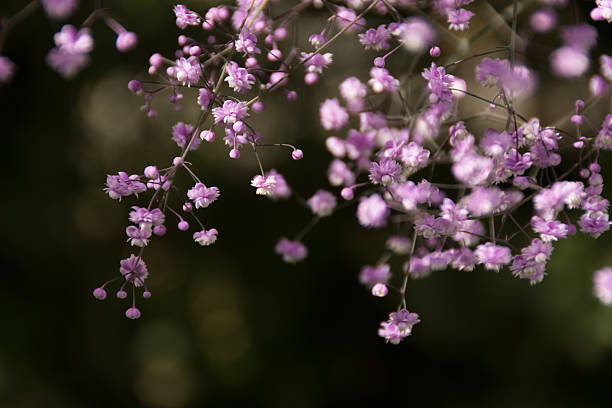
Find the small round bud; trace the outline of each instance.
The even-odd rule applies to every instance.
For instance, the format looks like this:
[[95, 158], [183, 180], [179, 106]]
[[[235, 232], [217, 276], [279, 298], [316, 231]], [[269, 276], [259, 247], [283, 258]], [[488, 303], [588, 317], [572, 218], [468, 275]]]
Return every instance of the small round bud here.
[[295, 160], [299, 160], [303, 158], [303, 151], [299, 149], [294, 149], [292, 153], [292, 158]]
[[584, 141], [577, 141], [572, 144], [574, 148], [579, 149], [583, 148], [584, 146]]
[[260, 20], [253, 24], [253, 28], [252, 31], [256, 33], [263, 31], [266, 27], [267, 22], [263, 20]]
[[284, 40], [286, 37], [288, 33], [287, 29], [284, 27], [279, 27], [275, 29], [273, 34], [275, 39], [279, 41]]
[[214, 27], [214, 22], [208, 20], [204, 20], [202, 23], [202, 26], [203, 30], [209, 31], [213, 29]]
[[287, 92], [287, 100], [291, 101], [295, 101], [297, 98], [297, 92], [292, 90]]
[[128, 83], [128, 88], [131, 92], [139, 94], [142, 90], [142, 85], [140, 81], [136, 80], [130, 80]]
[[94, 297], [99, 300], [104, 300], [107, 296], [107, 294], [105, 290], [101, 287], [94, 289], [93, 294]]
[[181, 220], [178, 224], [178, 226], [177, 226], [180, 231], [187, 231], [189, 228], [189, 224], [187, 221], [183, 220]]
[[270, 75], [268, 87], [269, 88], [273, 86], [277, 87], [278, 86], [282, 86], [286, 84], [288, 75], [286, 73], [282, 72], [274, 72]]
[[439, 47], [438, 46], [434, 46], [430, 48], [429, 53], [432, 58], [436, 58], [440, 56], [441, 55], [441, 51]]
[[202, 51], [200, 47], [198, 46], [194, 46], [189, 49], [189, 54], [192, 56], [198, 56], [200, 55]]
[[150, 291], [146, 290], [143, 293], [143, 298], [147, 299], [151, 298], [152, 295]]
[[577, 231], [576, 226], [574, 224], [568, 223], [567, 225], [568, 235], [575, 235]]
[[138, 38], [136, 34], [132, 32], [126, 31], [121, 33], [117, 36], [116, 43], [116, 47], [118, 51], [122, 52], [126, 52], [131, 50], [137, 46], [138, 42]]
[[582, 168], [579, 173], [582, 178], [588, 178], [590, 174], [590, 171], [588, 169], [584, 168]]
[[531, 27], [535, 32], [544, 33], [548, 32], [554, 29], [558, 22], [558, 17], [555, 11], [551, 8], [547, 8], [549, 7], [537, 10], [530, 15], [529, 22]]
[[154, 66], [150, 66], [148, 70], [149, 75], [155, 75], [157, 72], [157, 68]]
[[250, 57], [246, 59], [245, 64], [246, 68], [253, 68], [258, 66], [258, 62], [256, 58], [254, 57]]
[[215, 36], [213, 35], [211, 35], [207, 37], [207, 43], [211, 45], [216, 43], [217, 41]]
[[279, 61], [281, 60], [283, 55], [281, 51], [280, 50], [275, 48], [275, 49], [270, 50], [267, 54], [267, 59], [272, 62]]
[[236, 133], [240, 133], [244, 131], [245, 130], [245, 126], [244, 122], [240, 121], [236, 121], [232, 126], [232, 128]]
[[151, 179], [155, 179], [159, 177], [159, 172], [156, 166], [147, 166], [144, 170], [144, 174], [146, 178]]
[[274, 41], [274, 37], [270, 34], [266, 36], [264, 40], [265, 44], [270, 45], [272, 45]]
[[374, 66], [376, 66], [378, 68], [384, 68], [385, 66], [385, 59], [382, 57], [376, 57], [374, 60]]
[[151, 109], [147, 112], [147, 116], [150, 118], [158, 117], [157, 116], [158, 114], [156, 110], [152, 109]]
[[264, 108], [264, 106], [263, 102], [259, 101], [257, 101], [253, 103], [251, 107], [254, 112], [262, 112]]
[[589, 83], [589, 92], [594, 96], [600, 96], [604, 93], [606, 92], [607, 86], [606, 82], [601, 76], [597, 75], [593, 75], [590, 80]]
[[380, 297], [385, 297], [388, 293], [388, 289], [386, 285], [382, 283], [377, 283], [372, 287], [371, 292], [373, 296]]
[[173, 165], [179, 167], [177, 166], [182, 166], [184, 163], [184, 159], [182, 157], [178, 157], [178, 156], [173, 159]]
[[184, 212], [189, 212], [193, 211], [193, 205], [189, 202], [185, 202], [182, 207]]
[[490, 105], [489, 103], [489, 108], [491, 109], [495, 109], [496, 107], [496, 105], [492, 103]]
[[591, 172], [599, 172], [601, 171], [601, 167], [598, 163], [594, 162], [589, 165], [589, 168]]
[[158, 236], [162, 236], [165, 235], [166, 231], [166, 227], [163, 225], [158, 225], [153, 228], [153, 233]]
[[123, 290], [119, 290], [116, 294], [116, 297], [120, 299], [125, 299], [127, 296], [127, 292]]
[[345, 200], [349, 200], [353, 198], [354, 197], [354, 193], [352, 188], [348, 187], [346, 187], [341, 190], [341, 195]]
[[581, 115], [575, 114], [573, 115], [572, 115], [570, 120], [573, 124], [577, 125], [581, 125], [583, 122], [583, 116]]
[[187, 44], [188, 39], [189, 38], [184, 35], [180, 34], [178, 38], [178, 45], [182, 47], [183, 46]]
[[158, 53], [154, 53], [149, 59], [149, 61], [150, 65], [154, 67], [158, 67], [162, 65], [163, 59], [162, 55]]
[[174, 67], [168, 67], [166, 70], [166, 74], [171, 77], [175, 77], [176, 73], [176, 68]]
[[575, 102], [575, 106], [577, 111], [578, 111], [584, 108], [585, 104], [583, 100], [577, 99]]
[[317, 73], [313, 72], [309, 72], [305, 74], [304, 80], [307, 85], [312, 85], [318, 81], [319, 77]]
[[233, 159], [238, 159], [240, 156], [240, 151], [238, 149], [234, 148], [233, 150], [232, 148], [229, 154], [229, 157]]
[[220, 20], [224, 20], [228, 18], [229, 16], [229, 12], [227, 8], [222, 6], [219, 6], [217, 9], [217, 18]]
[[185, 45], [182, 50], [185, 55], [190, 55], [190, 52], [191, 46], [187, 45]]
[[215, 139], [215, 133], [210, 130], [203, 130], [200, 134], [200, 139], [209, 142], [213, 142]]
[[130, 319], [138, 319], [141, 315], [141, 314], [138, 308], [133, 307], [128, 309], [127, 309], [125, 313], [125, 316]]

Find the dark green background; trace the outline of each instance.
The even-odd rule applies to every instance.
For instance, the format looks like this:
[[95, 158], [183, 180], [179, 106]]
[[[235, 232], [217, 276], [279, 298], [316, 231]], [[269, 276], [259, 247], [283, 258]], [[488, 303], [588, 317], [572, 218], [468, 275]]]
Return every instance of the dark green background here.
[[[73, 81], [63, 80], [43, 63], [59, 23], [49, 22], [40, 10], [11, 33], [4, 53], [20, 66], [14, 84], [0, 88], [0, 107], [3, 177], [0, 294], [0, 407], [223, 407], [246, 406], [285, 407], [349, 406], [440, 406], [563, 407], [608, 406], [612, 389], [612, 311], [592, 297], [592, 271], [612, 262], [611, 233], [594, 240], [580, 234], [557, 245], [544, 282], [535, 286], [511, 277], [509, 271], [438, 272], [424, 280], [409, 282], [408, 307], [423, 317], [412, 336], [398, 346], [387, 345], [376, 334], [378, 324], [396, 305], [396, 298], [374, 299], [356, 280], [361, 265], [374, 263], [384, 250], [385, 231], [369, 231], [357, 226], [353, 206], [322, 222], [304, 239], [310, 253], [306, 262], [286, 266], [272, 250], [279, 236], [294, 236], [309, 219], [309, 213], [295, 201], [274, 203], [256, 195], [248, 183], [257, 170], [255, 160], [245, 152], [239, 162], [230, 160], [220, 141], [204, 145], [189, 157], [204, 183], [220, 187], [222, 198], [201, 213], [206, 225], [219, 229], [219, 241], [207, 249], [194, 245], [190, 234], [171, 229], [164, 239], [155, 239], [145, 253], [153, 299], [139, 302], [143, 317], [131, 322], [123, 314], [128, 302], [115, 299], [112, 290], [104, 303], [90, 296], [93, 288], [118, 273], [119, 260], [131, 254], [124, 233], [129, 206], [139, 203], [132, 196], [117, 204], [102, 193], [106, 173], [141, 172], [146, 164], [167, 165], [178, 150], [170, 138], [170, 125], [179, 120], [194, 122], [198, 112], [186, 102], [186, 110], [175, 115], [162, 96], [154, 102], [161, 116], [149, 121], [138, 109], [143, 100], [129, 93], [125, 84], [132, 78], [145, 79], [146, 61], [153, 51], [171, 54], [178, 34], [170, 9], [172, 1], [105, 1], [119, 21], [140, 35], [140, 45], [133, 53], [121, 54], [114, 49], [114, 35], [100, 23], [93, 28], [96, 44], [89, 66]], [[318, 188], [330, 188], [324, 176], [329, 158], [317, 116], [319, 102], [333, 94], [342, 78], [353, 74], [365, 79], [374, 54], [368, 54], [362, 65], [355, 65], [356, 40], [347, 39], [332, 48], [336, 61], [319, 85], [306, 90], [297, 76], [291, 86], [299, 91], [298, 103], [288, 104], [280, 93], [266, 101], [266, 110], [253, 121], [268, 142], [296, 142], [306, 154], [301, 162], [292, 161], [287, 151], [263, 151], [264, 167], [278, 169], [301, 196], [308, 197]], [[585, 98], [585, 80], [561, 81], [551, 78], [543, 50], [559, 43], [552, 34], [527, 47], [526, 62], [540, 70], [540, 91], [518, 108], [549, 123], [571, 110], [574, 98]], [[494, 33], [473, 46], [477, 52], [505, 42], [504, 33]], [[600, 23], [599, 52], [611, 52], [610, 27]], [[322, 24], [323, 14], [312, 13], [299, 28], [310, 33]], [[610, 109], [609, 97], [588, 113], [597, 124]], [[24, 1], [2, 1], [0, 14], [12, 14]], [[85, 0], [71, 23], [80, 24], [91, 6]], [[612, 164], [609, 154], [602, 158], [605, 181], [610, 181]], [[409, 65], [408, 53], [393, 60], [392, 71]], [[474, 66], [467, 63], [457, 74], [471, 81]], [[585, 17], [594, 2], [577, 2], [579, 15]], [[482, 105], [464, 99], [466, 112], [482, 109]], [[206, 9], [206, 1], [191, 1], [186, 4], [199, 11]], [[191, 182], [184, 176], [179, 182], [186, 188]], [[473, 31], [484, 24], [475, 17]], [[195, 93], [185, 92], [185, 98], [192, 102]], [[570, 12], [561, 21], [572, 23]]]

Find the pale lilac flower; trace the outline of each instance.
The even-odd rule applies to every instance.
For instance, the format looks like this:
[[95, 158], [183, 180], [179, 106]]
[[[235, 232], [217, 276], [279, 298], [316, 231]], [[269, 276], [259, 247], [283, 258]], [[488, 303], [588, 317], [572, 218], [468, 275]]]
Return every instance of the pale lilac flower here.
[[261, 52], [259, 48], [257, 48], [257, 36], [251, 32], [248, 28], [244, 27], [240, 32], [238, 36], [238, 39], [234, 41], [234, 46], [237, 51], [242, 53], [246, 56], [247, 55], [251, 55], [258, 54]]
[[188, 190], [187, 193], [188, 198], [192, 200], [197, 208], [206, 208], [220, 196], [219, 189], [216, 187], [207, 187], [202, 183], [197, 183], [194, 187]]
[[578, 222], [582, 232], [587, 233], [594, 238], [598, 238], [602, 233], [610, 229], [610, 225], [612, 224], [609, 220], [609, 215], [604, 212], [599, 211], [597, 212], [587, 212], [581, 216]]
[[405, 48], [409, 51], [415, 53], [422, 53], [434, 42], [436, 35], [435, 31], [431, 25], [423, 18], [419, 17], [410, 17], [393, 29], [389, 29], [393, 35], [397, 36]]
[[478, 217], [483, 216], [490, 215], [496, 212], [501, 208], [504, 198], [504, 192], [500, 189], [496, 187], [491, 187], [487, 188], [483, 187], [475, 187], [470, 194], [462, 198], [459, 204], [462, 207], [467, 208], [470, 213], [471, 214]]
[[612, 22], [612, 0], [596, 0], [597, 7], [594, 9], [592, 9], [590, 15], [592, 19], [596, 21], [605, 20], [610, 23]]
[[403, 309], [398, 312], [391, 313], [389, 316], [389, 320], [385, 322], [381, 322], [381, 327], [378, 331], [378, 335], [384, 338], [389, 342], [393, 344], [399, 344], [400, 341], [406, 337], [410, 336], [412, 331], [413, 326], [420, 322], [419, 317], [416, 313], [411, 313], [404, 309]]
[[216, 123], [222, 122], [228, 125], [233, 125], [237, 121], [247, 116], [248, 108], [243, 102], [236, 102], [229, 100], [225, 100], [222, 107], [213, 108], [212, 112]]
[[478, 259], [472, 250], [463, 246], [454, 252], [454, 256], [451, 262], [451, 266], [456, 269], [462, 271], [472, 271], [478, 262]]
[[529, 19], [530, 24], [533, 30], [540, 33], [545, 33], [550, 31], [555, 28], [558, 22], [558, 17], [556, 12], [551, 8], [542, 8], [532, 13]]
[[0, 84], [9, 83], [12, 79], [15, 73], [16, 69], [16, 65], [7, 57], [0, 55]]
[[372, 162], [370, 166], [369, 173], [369, 178], [373, 184], [378, 184], [387, 185], [398, 181], [401, 175], [402, 169], [400, 165], [396, 161], [392, 159], [383, 159], [379, 162]]
[[256, 194], [263, 195], [269, 195], [273, 193], [276, 185], [276, 178], [273, 174], [265, 177], [261, 175], [255, 175], [251, 182], [251, 186], [256, 187]]
[[548, 221], [535, 215], [531, 219], [530, 224], [532, 229], [539, 234], [542, 241], [546, 242], [555, 241], [560, 238], [562, 239], [567, 237], [568, 231], [567, 225], [566, 225], [559, 221], [553, 220]]
[[598, 36], [597, 31], [594, 27], [586, 23], [580, 23], [570, 26], [565, 26], [561, 28], [561, 36], [565, 44], [573, 48], [587, 52], [596, 45]]
[[479, 263], [483, 263], [486, 269], [493, 270], [498, 272], [503, 265], [510, 263], [511, 259], [511, 252], [509, 248], [504, 246], [498, 246], [491, 242], [487, 242], [487, 243], [479, 245], [474, 252], [477, 258]]
[[388, 293], [388, 289], [386, 285], [382, 283], [377, 283], [372, 287], [371, 292], [373, 296], [380, 297], [385, 297]]
[[355, 183], [355, 174], [352, 172], [344, 161], [338, 159], [334, 159], [330, 164], [327, 173], [330, 184], [334, 186], [340, 186], [342, 185], [349, 186]]
[[235, 92], [242, 93], [250, 90], [255, 82], [255, 77], [246, 70], [246, 69], [239, 67], [237, 63], [232, 61], [226, 65], [226, 69], [228, 76], [224, 79], [228, 84]]
[[178, 4], [174, 6], [173, 10], [175, 14], [176, 18], [176, 24], [180, 29], [184, 29], [188, 26], [195, 26], [199, 25], [201, 21], [201, 17], [196, 12], [189, 10], [186, 6]]
[[199, 60], [197, 56], [192, 56], [187, 59], [183, 57], [179, 58], [175, 63], [175, 75], [176, 79], [184, 85], [189, 86], [198, 82], [202, 72]]
[[546, 218], [551, 218], [550, 216], [555, 214], [563, 209], [565, 204], [571, 209], [579, 207], [586, 195], [584, 191], [584, 184], [580, 182], [560, 181], [555, 183], [548, 189], [542, 189], [533, 199], [535, 209]]
[[44, 9], [48, 16], [53, 19], [64, 19], [70, 16], [75, 10], [78, 6], [78, 0], [42, 0], [41, 2]]
[[218, 232], [215, 228], [207, 229], [202, 229], [202, 231], [196, 232], [192, 235], [195, 242], [203, 246], [207, 246], [213, 244], [217, 240], [217, 236]]
[[480, 241], [480, 237], [485, 233], [484, 227], [479, 220], [466, 220], [458, 223], [458, 232], [453, 236], [453, 240], [454, 240], [460, 243], [464, 246], [469, 247], [474, 245]]
[[351, 9], [343, 7], [337, 7], [335, 15], [335, 20], [339, 27], [343, 29], [353, 23], [348, 29], [347, 32], [358, 32], [364, 29], [366, 25], [365, 19], [361, 18], [357, 20], [357, 15], [355, 11]]
[[90, 30], [87, 28], [78, 29], [71, 25], [64, 25], [61, 29], [61, 31], [55, 34], [53, 38], [57, 48], [65, 52], [73, 54], [88, 54], [93, 48], [94, 42], [90, 34]]
[[452, 93], [449, 88], [451, 87], [451, 77], [446, 74], [444, 67], [439, 67], [434, 63], [432, 61], [431, 68], [423, 70], [422, 76], [428, 81], [428, 88], [431, 92], [430, 99], [430, 103], [435, 103], [439, 101], [446, 103], [452, 102]]
[[337, 204], [337, 198], [330, 192], [325, 190], [319, 189], [307, 202], [307, 203], [313, 213], [320, 217], [330, 216]]
[[141, 226], [145, 225], [152, 226], [150, 225], [158, 226], [162, 225], [165, 221], [165, 216], [159, 208], [155, 208], [151, 210], [143, 207], [131, 206], [132, 210], [129, 214], [129, 220], [132, 222]]
[[280, 239], [275, 248], [275, 252], [283, 256], [283, 260], [288, 263], [295, 263], [300, 261], [306, 258], [308, 252], [306, 247], [302, 243], [298, 241], [291, 241], [284, 237]]
[[370, 196], [361, 198], [357, 210], [357, 217], [360, 224], [367, 228], [379, 228], [385, 226], [389, 214], [389, 210], [385, 202], [381, 196], [377, 194], [374, 194]]
[[603, 304], [608, 305], [612, 305], [612, 267], [605, 267], [594, 272], [593, 283], [594, 285], [593, 290], [594, 294]]
[[134, 286], [139, 287], [144, 285], [144, 280], [148, 277], [148, 273], [146, 265], [142, 259], [138, 256], [132, 255], [128, 258], [124, 259], [120, 261], [120, 273], [125, 277], [126, 281], [131, 282]]
[[476, 67], [476, 78], [485, 86], [489, 87], [497, 85], [501, 86], [500, 81], [510, 69], [510, 63], [508, 60], [495, 58], [496, 59], [484, 58]]
[[319, 110], [321, 123], [325, 130], [338, 130], [345, 126], [348, 122], [349, 115], [346, 110], [342, 107], [337, 99], [333, 98], [334, 99], [326, 99], [321, 105]]
[[612, 150], [612, 114], [608, 114], [604, 119], [602, 123], [601, 128], [598, 133], [596, 137], [594, 145], [598, 149], [608, 150]]
[[550, 58], [551, 66], [554, 74], [560, 77], [565, 78], [579, 77], [586, 72], [589, 66], [590, 62], [589, 58], [584, 51], [568, 46], [564, 46], [552, 52]]
[[448, 13], [448, 21], [450, 30], [462, 31], [466, 30], [469, 26], [469, 22], [474, 15], [475, 14], [471, 12], [462, 8], [454, 10], [450, 10]]
[[150, 226], [146, 226], [147, 225], [139, 227], [133, 226], [128, 226], [126, 229], [126, 234], [128, 237], [128, 241], [133, 246], [143, 247], [147, 245], [150, 238], [152, 234], [152, 230]]
[[452, 165], [451, 170], [456, 179], [462, 183], [471, 186], [477, 186], [483, 184], [489, 179], [494, 167], [493, 159], [475, 154], [469, 154], [464, 156], [461, 160]]
[[272, 192], [268, 196], [269, 198], [274, 200], [281, 199], [288, 199], [291, 195], [291, 189], [283, 176], [274, 169], [269, 170], [271, 171], [265, 173], [265, 177], [273, 176], [275, 178], [276, 182], [275, 186], [273, 187]]
[[204, 88], [200, 88], [197, 100], [197, 104], [200, 105], [201, 109], [204, 110], [208, 109], [208, 108], [214, 97], [210, 91]]
[[[176, 142], [178, 146], [184, 149], [188, 144], [193, 135], [194, 129], [194, 125], [186, 124], [182, 122], [177, 122], [172, 128], [172, 139]], [[194, 138], [190, 146], [190, 150], [196, 150], [199, 146], [202, 141], [198, 138]]]
[[400, 152], [400, 157], [401, 162], [405, 165], [409, 173], [417, 172], [416, 171], [427, 166], [430, 154], [430, 151], [424, 148], [415, 142], [411, 142], [404, 146], [403, 146]]
[[386, 284], [391, 278], [391, 273], [389, 264], [383, 264], [376, 266], [371, 266], [367, 265], [362, 268], [359, 275], [359, 282], [364, 285], [368, 286], [372, 286], [378, 283]]
[[608, 81], [612, 82], [612, 57], [606, 54], [602, 54], [599, 58], [600, 68], [603, 75]]
[[399, 235], [395, 235], [388, 238], [386, 242], [386, 248], [391, 251], [398, 255], [406, 255], [410, 253], [411, 249], [412, 242], [409, 238]]
[[371, 28], [364, 33], [358, 35], [360, 43], [363, 45], [366, 50], [371, 49], [378, 51], [389, 48], [388, 40], [390, 39], [390, 34], [384, 24], [375, 29]]
[[543, 241], [539, 239], [534, 239], [529, 246], [522, 249], [521, 254], [514, 257], [513, 262], [510, 268], [514, 276], [523, 279], [529, 279], [531, 285], [541, 282], [546, 274], [545, 271], [545, 266], [553, 251], [553, 246], [548, 242]]
[[358, 112], [362, 110], [364, 106], [364, 99], [367, 95], [367, 86], [363, 83], [356, 77], [349, 77], [342, 82], [339, 86], [339, 90], [342, 97], [346, 102], [348, 107], [349, 111], [354, 112]]
[[322, 73], [324, 68], [327, 68], [333, 61], [333, 53], [327, 53], [323, 54], [317, 53], [315, 54], [302, 52], [300, 57], [300, 61], [303, 62], [307, 72], [316, 73]]
[[399, 81], [391, 75], [389, 73], [386, 69], [382, 68], [373, 67], [370, 71], [370, 75], [371, 79], [368, 81], [368, 84], [372, 89], [375, 93], [390, 92], [395, 92], [399, 86]]
[[104, 190], [109, 196], [111, 198], [120, 200], [124, 196], [128, 196], [132, 194], [137, 195], [147, 190], [146, 185], [141, 182], [138, 175], [131, 175], [131, 176], [124, 172], [119, 172], [118, 175], [107, 175], [106, 186], [107, 186]]

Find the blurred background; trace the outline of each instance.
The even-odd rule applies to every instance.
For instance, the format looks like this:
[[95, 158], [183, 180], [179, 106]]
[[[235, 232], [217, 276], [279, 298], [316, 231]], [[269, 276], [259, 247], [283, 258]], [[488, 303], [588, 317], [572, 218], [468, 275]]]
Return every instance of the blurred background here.
[[[3, 178], [0, 292], [0, 406], [9, 408], [44, 407], [279, 407], [380, 406], [386, 403], [457, 407], [608, 406], [612, 387], [612, 308], [603, 307], [592, 295], [592, 271], [612, 263], [612, 236], [609, 232], [596, 240], [580, 234], [557, 245], [544, 282], [533, 287], [509, 273], [440, 271], [408, 285], [408, 309], [420, 314], [422, 321], [400, 346], [387, 345], [376, 333], [378, 325], [396, 306], [396, 297], [374, 298], [356, 280], [361, 265], [374, 263], [384, 251], [385, 231], [368, 231], [356, 224], [354, 205], [321, 222], [304, 240], [310, 256], [298, 265], [285, 265], [272, 249], [280, 236], [293, 237], [311, 217], [295, 200], [274, 202], [256, 195], [248, 183], [258, 169], [250, 153], [231, 161], [220, 139], [189, 155], [195, 171], [206, 184], [219, 186], [222, 198], [201, 213], [205, 225], [219, 229], [219, 241], [205, 249], [193, 243], [190, 234], [172, 230], [162, 239], [155, 239], [145, 253], [153, 299], [138, 301], [143, 317], [133, 322], [123, 316], [129, 302], [115, 299], [113, 289], [104, 303], [93, 299], [91, 290], [118, 273], [119, 260], [133, 252], [124, 241], [129, 207], [142, 202], [130, 197], [118, 203], [102, 193], [106, 175], [122, 170], [137, 174], [148, 164], [167, 165], [178, 149], [170, 139], [172, 125], [179, 120], [194, 124], [198, 114], [194, 90], [185, 92], [184, 110], [176, 113], [163, 95], [152, 102], [160, 117], [150, 120], [138, 109], [143, 100], [126, 90], [129, 79], [146, 79], [147, 59], [154, 51], [172, 55], [178, 33], [168, 0], [105, 1], [105, 5], [121, 23], [140, 36], [138, 49], [125, 55], [114, 49], [115, 35], [100, 22], [93, 27], [96, 44], [89, 66], [73, 81], [65, 81], [45, 65], [44, 58], [61, 23], [49, 21], [40, 9], [11, 32], [4, 51], [19, 67], [13, 84], [0, 88]], [[292, 161], [288, 150], [263, 150], [264, 167], [278, 169], [297, 193], [307, 198], [319, 188], [331, 189], [324, 175], [330, 158], [323, 145], [326, 134], [318, 123], [318, 105], [327, 97], [337, 96], [337, 85], [350, 74], [365, 80], [375, 53], [356, 60], [360, 49], [354, 37], [348, 37], [331, 48], [335, 62], [317, 85], [306, 90], [299, 74], [291, 82], [299, 94], [297, 103], [287, 103], [282, 91], [265, 100], [265, 110], [252, 121], [267, 142], [296, 143], [306, 154], [301, 162]], [[539, 72], [540, 91], [517, 105], [528, 117], [539, 116], [546, 126], [572, 111], [575, 98], [587, 99], [587, 78], [569, 81], [552, 78], [546, 55], [561, 42], [557, 34], [533, 36], [520, 58]], [[507, 43], [508, 28], [500, 27], [471, 45], [474, 53]], [[594, 1], [577, 1], [559, 16], [563, 25], [586, 19]], [[452, 72], [468, 81], [468, 90], [487, 96], [493, 93], [473, 83], [474, 60]], [[321, 30], [326, 14], [310, 11], [300, 23], [302, 35]], [[597, 23], [600, 39], [595, 55], [612, 52], [610, 25]], [[587, 112], [597, 127], [610, 108], [609, 95]], [[476, 2], [471, 10], [480, 10], [472, 22], [471, 34], [488, 24], [485, 2]], [[403, 72], [414, 57], [404, 53], [392, 60], [390, 72]], [[0, 15], [12, 15], [26, 0], [2, 0]], [[483, 111], [483, 104], [463, 98], [461, 108], [464, 115]], [[79, 12], [68, 21], [78, 26], [91, 10], [91, 3], [83, 0]], [[440, 37], [440, 46], [447, 57], [455, 50], [454, 38]], [[612, 156], [600, 157], [606, 182], [612, 178]], [[189, 0], [185, 5], [200, 12], [216, 3], [202, 0]], [[493, 123], [477, 121], [469, 126], [477, 135]], [[529, 2], [520, 22], [538, 6]], [[499, 11], [512, 2], [491, 2]], [[419, 70], [429, 62], [423, 57], [416, 65]], [[178, 184], [192, 184], [183, 174]], [[521, 33], [530, 36], [523, 24]]]

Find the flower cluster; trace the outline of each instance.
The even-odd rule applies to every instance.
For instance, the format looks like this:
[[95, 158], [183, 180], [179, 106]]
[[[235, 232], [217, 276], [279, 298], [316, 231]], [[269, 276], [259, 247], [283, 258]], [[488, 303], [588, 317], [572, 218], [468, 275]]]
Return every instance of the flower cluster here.
[[[604, 54], [598, 57], [600, 74], [593, 74], [583, 100], [576, 100], [570, 115], [555, 124], [520, 113], [517, 102], [538, 91], [539, 77], [520, 51], [516, 38], [520, 18], [515, 6], [509, 45], [470, 55], [468, 46], [451, 53], [438, 26], [446, 26], [467, 45], [473, 12], [465, 9], [472, 1], [436, 1], [427, 6], [432, 18], [410, 14], [423, 3], [375, 0], [366, 2], [325, 3], [332, 16], [300, 46], [287, 34], [303, 9], [323, 3], [306, 1], [272, 14], [269, 0], [237, 1], [236, 7], [218, 6], [201, 13], [178, 4], [173, 9], [180, 35], [171, 58], [155, 52], [149, 59], [148, 72], [155, 80], [131, 81], [127, 88], [144, 98], [143, 111], [150, 117], [157, 116], [152, 100], [165, 93], [177, 110], [187, 101], [197, 105], [198, 116], [191, 124], [177, 122], [168, 137], [177, 144], [180, 153], [163, 169], [148, 165], [143, 174], [108, 175], [106, 193], [114, 199], [150, 193], [148, 206], [134, 206], [126, 232], [130, 245], [140, 247], [139, 253], [121, 261], [120, 275], [125, 281], [116, 296], [123, 297], [125, 284], [140, 288], [149, 274], [141, 254], [155, 236], [164, 236], [168, 217], [177, 219], [180, 232], [191, 228], [185, 218], [193, 217], [201, 228], [192, 239], [203, 247], [216, 242], [218, 230], [205, 227], [195, 213], [219, 199], [219, 188], [204, 185], [187, 160], [189, 153], [215, 141], [219, 133], [231, 159], [238, 160], [245, 151], [253, 154], [258, 166], [254, 176], [245, 179], [257, 194], [274, 200], [290, 198], [293, 192], [283, 174], [265, 167], [260, 154], [265, 146], [291, 150], [293, 160], [301, 160], [303, 151], [287, 143], [270, 143], [254, 128], [252, 117], [262, 113], [267, 93], [283, 93], [290, 102], [298, 97], [288, 77], [301, 74], [306, 85], [315, 85], [334, 65], [334, 42], [346, 34], [367, 52], [376, 54], [365, 76], [349, 75], [340, 82], [337, 95], [327, 95], [317, 108], [322, 129], [335, 133], [324, 141], [331, 157], [326, 176], [331, 187], [318, 189], [308, 200], [299, 200], [314, 217], [293, 239], [281, 237], [274, 249], [286, 263], [302, 262], [309, 252], [302, 241], [317, 222], [352, 204], [358, 224], [367, 229], [387, 229], [386, 249], [375, 266], [363, 266], [357, 280], [375, 297], [386, 298], [391, 290], [400, 295], [398, 309], [380, 324], [378, 335], [395, 345], [411, 334], [420, 317], [406, 310], [407, 281], [450, 268], [460, 271], [510, 271], [512, 275], [535, 285], [544, 279], [556, 242], [580, 232], [597, 238], [610, 228], [608, 200], [603, 197], [603, 180], [599, 156], [612, 148], [612, 114], [605, 117], [593, 136], [589, 127], [602, 119], [586, 111], [587, 106], [609, 97], [612, 78], [612, 58]], [[554, 74], [562, 78], [580, 77], [593, 67], [590, 57], [598, 38], [597, 30], [586, 22], [557, 28], [557, 8], [566, 2], [547, 2], [547, 6], [533, 11], [524, 22], [532, 26], [529, 35], [555, 32], [563, 44], [547, 56]], [[56, 39], [57, 49], [84, 57], [92, 49], [86, 29], [67, 28]], [[609, 271], [597, 273], [595, 294], [606, 304], [609, 297]], [[464, 97], [482, 104], [481, 114], [466, 117], [460, 108]], [[596, 20], [610, 20], [608, 1], [599, 1], [591, 16]], [[185, 171], [195, 183], [183, 194], [175, 181], [178, 171]], [[477, 63], [473, 73], [459, 77], [455, 68], [469, 59]], [[408, 52], [412, 66], [401, 72], [391, 60], [404, 61]], [[11, 75], [10, 63], [0, 61], [0, 80]], [[140, 315], [134, 300], [125, 315], [133, 319]], [[104, 299], [106, 283], [94, 291], [94, 297]], [[377, 13], [376, 24], [370, 27], [368, 13]], [[572, 130], [560, 127], [569, 118]], [[482, 85], [489, 94], [479, 94]], [[145, 286], [143, 297], [151, 297]], [[475, 124], [484, 120], [484, 129]]]

